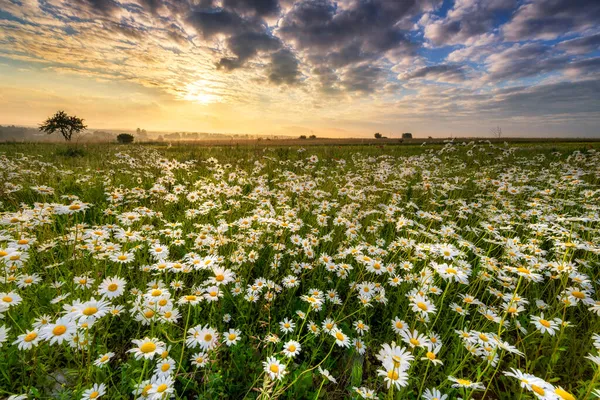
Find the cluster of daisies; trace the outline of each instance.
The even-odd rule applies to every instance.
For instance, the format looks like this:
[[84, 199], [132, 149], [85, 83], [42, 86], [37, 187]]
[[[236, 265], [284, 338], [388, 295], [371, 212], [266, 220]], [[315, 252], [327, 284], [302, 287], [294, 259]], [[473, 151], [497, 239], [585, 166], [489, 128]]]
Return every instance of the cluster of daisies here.
[[[271, 149], [222, 164], [216, 157], [182, 161], [164, 158], [158, 151], [146, 148], [109, 154], [103, 168], [75, 167], [68, 171], [51, 162], [21, 155], [1, 157], [0, 180], [4, 180], [0, 238], [0, 357], [8, 363], [10, 375], [0, 376], [0, 395], [15, 399], [35, 398], [36, 392], [53, 399], [65, 391], [70, 399], [127, 398], [162, 400], [208, 390], [216, 372], [227, 378], [223, 391], [233, 397], [279, 398], [293, 392], [295, 383], [312, 380], [311, 399], [325, 391], [355, 398], [372, 399], [385, 396], [434, 400], [472, 397], [514, 398], [499, 388], [530, 398], [552, 400], [600, 397], [596, 382], [600, 375], [599, 301], [597, 297], [599, 241], [600, 155], [592, 150], [570, 152], [527, 152], [514, 147], [471, 142], [420, 150], [417, 155], [355, 153], [332, 160], [300, 150], [281, 160]], [[76, 378], [63, 377], [59, 388], [51, 382], [70, 368], [81, 371]], [[575, 365], [582, 370], [577, 383], [568, 380]], [[29, 371], [20, 365], [25, 358], [33, 360]]]

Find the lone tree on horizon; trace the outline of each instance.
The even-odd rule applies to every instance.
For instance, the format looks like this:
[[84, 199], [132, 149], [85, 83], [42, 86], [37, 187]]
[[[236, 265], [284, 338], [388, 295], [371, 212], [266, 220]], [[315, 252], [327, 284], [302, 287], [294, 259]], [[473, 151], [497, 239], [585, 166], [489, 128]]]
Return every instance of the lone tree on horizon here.
[[134, 140], [134, 136], [130, 134], [124, 133], [117, 135], [117, 139], [118, 143], [124, 144], [128, 144], [133, 142]]
[[41, 124], [39, 129], [47, 134], [51, 134], [57, 131], [60, 131], [66, 141], [71, 141], [72, 136], [86, 129], [87, 127], [83, 122], [84, 120], [75, 116], [69, 116], [63, 111], [58, 111], [55, 115], [49, 118], [42, 124]]

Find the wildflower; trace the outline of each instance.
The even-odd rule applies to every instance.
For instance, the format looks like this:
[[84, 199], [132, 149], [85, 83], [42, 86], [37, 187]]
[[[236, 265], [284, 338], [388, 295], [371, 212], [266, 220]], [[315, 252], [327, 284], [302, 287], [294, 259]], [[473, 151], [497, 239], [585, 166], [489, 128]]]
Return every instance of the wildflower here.
[[284, 319], [284, 320], [279, 323], [280, 329], [284, 334], [287, 333], [293, 332], [295, 327], [295, 323], [287, 318]]
[[19, 350], [28, 350], [38, 345], [40, 340], [39, 332], [37, 328], [31, 330], [27, 330], [25, 333], [18, 336], [17, 340], [14, 341], [13, 344], [17, 344]]
[[196, 366], [197, 367], [203, 367], [208, 363], [209, 359], [206, 353], [204, 352], [199, 352], [192, 355], [191, 360], [192, 365]]
[[89, 400], [97, 399], [106, 394], [106, 385], [103, 383], [99, 384], [94, 384], [91, 388], [84, 391], [81, 398], [86, 400], [91, 399]]
[[348, 336], [343, 333], [340, 329], [336, 328], [334, 328], [329, 334], [335, 338], [335, 342], [338, 346], [343, 347], [349, 347], [350, 345], [350, 341]]
[[125, 290], [126, 282], [125, 280], [115, 276], [113, 277], [105, 278], [101, 283], [98, 289], [98, 294], [108, 299], [114, 299], [122, 296]]
[[170, 375], [174, 372], [175, 368], [175, 362], [172, 358], [168, 357], [167, 358], [159, 360], [159, 361], [156, 366], [154, 372], [156, 376], [166, 376]]
[[278, 379], [276, 380], [281, 380], [286, 373], [286, 366], [278, 361], [275, 357], [268, 357], [266, 361], [263, 362], [264, 370], [273, 380]]
[[76, 326], [75, 322], [70, 319], [71, 318], [61, 317], [54, 323], [50, 323], [41, 327], [39, 335], [40, 339], [49, 341], [51, 345], [55, 343], [60, 345], [65, 341], [70, 341], [76, 333]]
[[329, 381], [334, 382], [332, 383], [337, 383], [337, 381], [330, 373], [327, 369], [322, 369], [319, 365], [318, 369], [319, 373]]
[[537, 316], [531, 316], [532, 321], [531, 323], [535, 325], [536, 329], [540, 331], [542, 334], [547, 333], [553, 336], [558, 328], [558, 323], [554, 320], [548, 320], [544, 319], [544, 315], [542, 312], [539, 317]]
[[294, 357], [299, 354], [301, 350], [301, 346], [299, 342], [292, 340], [291, 340], [284, 344], [283, 349], [283, 354], [287, 357], [293, 358]]
[[165, 349], [165, 344], [157, 339], [145, 337], [144, 339], [133, 339], [132, 342], [137, 346], [127, 351], [129, 352], [133, 352], [136, 359], [140, 359], [143, 358], [148, 359], [152, 359], [156, 355], [162, 353]]
[[219, 334], [216, 330], [206, 325], [204, 326], [198, 325], [194, 327], [189, 329], [186, 344], [191, 347], [195, 347], [200, 346], [202, 350], [206, 351], [214, 348], [218, 343]]
[[111, 352], [109, 352], [99, 356], [94, 362], [94, 365], [100, 368], [104, 367], [105, 365], [109, 363], [112, 358], [114, 357], [115, 353]]
[[227, 346], [231, 346], [237, 344], [241, 338], [241, 331], [237, 329], [229, 329], [229, 331], [223, 334], [224, 341]]
[[453, 382], [456, 382], [451, 386], [457, 388], [463, 387], [475, 390], [483, 390], [486, 388], [485, 387], [482, 383], [478, 382], [473, 382], [469, 380], [460, 378], [456, 378], [452, 376], [449, 376], [448, 379]]

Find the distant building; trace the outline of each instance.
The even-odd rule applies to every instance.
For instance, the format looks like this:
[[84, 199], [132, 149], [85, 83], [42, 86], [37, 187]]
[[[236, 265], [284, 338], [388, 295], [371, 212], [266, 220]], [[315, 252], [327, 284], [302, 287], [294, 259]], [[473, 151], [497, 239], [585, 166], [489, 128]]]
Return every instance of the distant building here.
[[402, 135], [402, 139], [411, 139], [413, 138], [412, 133], [403, 133]]

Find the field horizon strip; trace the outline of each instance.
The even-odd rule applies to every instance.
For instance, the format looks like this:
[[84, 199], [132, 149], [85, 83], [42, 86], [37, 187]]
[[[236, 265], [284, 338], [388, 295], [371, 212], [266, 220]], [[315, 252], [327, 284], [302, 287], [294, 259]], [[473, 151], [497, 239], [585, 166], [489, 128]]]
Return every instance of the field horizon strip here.
[[600, 397], [600, 142], [501, 142], [458, 140], [444, 143], [323, 146], [319, 145], [133, 145], [0, 143], [0, 398], [16, 399], [427, 399], [507, 399], [580, 400]]

